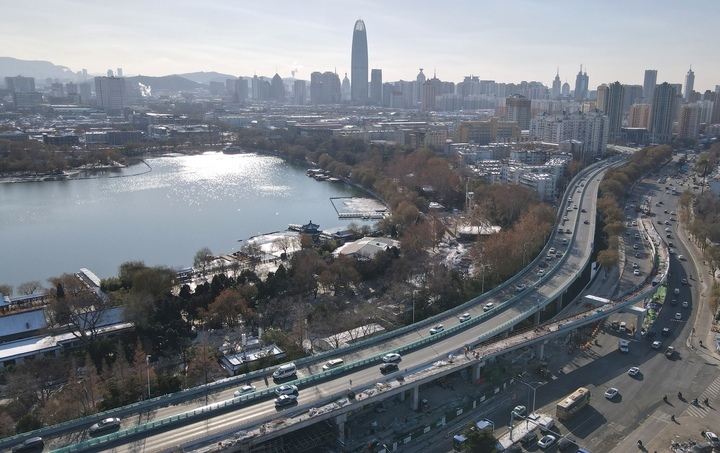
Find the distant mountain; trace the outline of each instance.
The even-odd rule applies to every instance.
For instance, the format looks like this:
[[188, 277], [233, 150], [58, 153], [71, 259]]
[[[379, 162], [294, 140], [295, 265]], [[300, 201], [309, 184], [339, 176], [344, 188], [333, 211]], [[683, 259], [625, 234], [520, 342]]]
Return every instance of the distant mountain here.
[[39, 79], [51, 78], [72, 81], [76, 81], [76, 76], [74, 72], [65, 66], [59, 66], [47, 61], [32, 61], [16, 59], [11, 57], [0, 57], [0, 77], [9, 77], [21, 75], [27, 77], [32, 77]]
[[194, 73], [177, 74], [179, 76], [192, 81], [203, 84], [209, 84], [209, 82], [220, 82], [225, 83], [226, 79], [236, 79], [238, 76], [229, 75], [216, 72], [192, 72]]
[[146, 76], [142, 76], [126, 77], [125, 79], [134, 85], [138, 83], [141, 83], [146, 86], [150, 86], [153, 90], [168, 90], [173, 92], [193, 90], [200, 87], [200, 83], [188, 79], [177, 75], [171, 75], [169, 76], [156, 77]]

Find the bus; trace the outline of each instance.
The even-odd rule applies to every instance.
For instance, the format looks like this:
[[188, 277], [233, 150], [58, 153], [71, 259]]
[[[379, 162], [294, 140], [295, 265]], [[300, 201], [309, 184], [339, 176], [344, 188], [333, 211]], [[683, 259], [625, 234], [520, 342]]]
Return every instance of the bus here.
[[591, 397], [591, 393], [587, 388], [581, 387], [559, 402], [556, 408], [556, 418], [559, 420], [566, 420], [576, 412], [580, 410], [589, 404]]

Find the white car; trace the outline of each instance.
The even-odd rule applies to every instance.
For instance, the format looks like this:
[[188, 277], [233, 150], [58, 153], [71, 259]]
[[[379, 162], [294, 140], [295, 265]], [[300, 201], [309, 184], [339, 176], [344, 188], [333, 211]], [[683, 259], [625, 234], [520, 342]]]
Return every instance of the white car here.
[[685, 258], [684, 255], [678, 255], [678, 259], [682, 261], [686, 259]]
[[607, 399], [612, 399], [619, 393], [618, 389], [614, 388], [609, 388], [604, 394]]
[[484, 311], [488, 311], [494, 308], [494, 303], [490, 302], [485, 305], [484, 305], [483, 309]]
[[682, 318], [682, 313], [678, 312], [676, 312], [675, 317], [676, 320], [681, 320]]
[[631, 367], [628, 371], [628, 375], [632, 376], [636, 376], [640, 371], [638, 367]]
[[275, 390], [276, 396], [291, 395], [296, 395], [298, 394], [298, 390], [297, 386], [293, 385], [286, 384], [279, 387]]
[[705, 433], [705, 435], [709, 443], [710, 443], [715, 447], [720, 447], [720, 439], [713, 433], [709, 431]]
[[472, 318], [470, 313], [463, 313], [459, 318], [459, 320], [461, 323], [466, 321]]
[[441, 332], [444, 331], [444, 326], [441, 324], [439, 324], [430, 329], [430, 334], [433, 335]]
[[401, 355], [397, 353], [389, 353], [382, 357], [382, 361], [386, 363], [392, 363], [401, 361]]
[[246, 385], [241, 387], [241, 388], [234, 392], [234, 397], [238, 397], [247, 394], [255, 392], [256, 388], [254, 386], [250, 385]]
[[515, 287], [516, 292], [521, 292], [525, 290], [526, 289], [526, 285], [524, 284], [520, 284]]
[[634, 269], [633, 273], [636, 277], [637, 276], [641, 275], [640, 271], [638, 269]]
[[545, 435], [539, 440], [537, 445], [541, 448], [544, 449], [548, 448], [554, 444], [556, 440], [556, 437], [552, 435]]
[[654, 341], [652, 344], [652, 348], [655, 349], [659, 349], [661, 346], [661, 341]]
[[321, 368], [325, 371], [343, 365], [344, 362], [343, 359], [333, 359], [329, 361]]
[[688, 308], [689, 305], [688, 301], [683, 301], [681, 305], [684, 308]]
[[538, 271], [536, 275], [540, 277], [544, 276], [545, 272], [545, 271], [541, 269], [539, 270]]
[[120, 418], [112, 417], [110, 418], [106, 418], [95, 424], [90, 427], [90, 434], [93, 435], [104, 432], [114, 430], [119, 430], [121, 423]]

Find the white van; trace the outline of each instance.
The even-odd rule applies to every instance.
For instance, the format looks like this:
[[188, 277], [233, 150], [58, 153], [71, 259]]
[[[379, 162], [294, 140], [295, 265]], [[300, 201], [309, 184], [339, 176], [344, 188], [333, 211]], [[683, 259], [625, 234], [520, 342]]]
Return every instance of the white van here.
[[282, 365], [274, 371], [272, 377], [275, 379], [282, 379], [296, 375], [297, 371], [296, 364], [292, 363]]
[[321, 368], [325, 371], [334, 368], [343, 364], [344, 363], [343, 359], [333, 359], [329, 361]]

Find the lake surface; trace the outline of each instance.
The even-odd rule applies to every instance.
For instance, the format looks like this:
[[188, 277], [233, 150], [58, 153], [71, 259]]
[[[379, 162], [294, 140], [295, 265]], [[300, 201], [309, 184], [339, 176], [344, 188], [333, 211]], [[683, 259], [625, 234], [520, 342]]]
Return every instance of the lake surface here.
[[285, 230], [290, 223], [303, 224], [311, 220], [323, 229], [347, 225], [351, 221], [339, 220], [331, 202], [330, 197], [364, 196], [360, 191], [341, 183], [319, 182], [305, 175], [306, 168], [293, 165], [275, 157], [249, 154], [224, 155], [220, 152], [191, 156], [172, 156], [148, 159], [151, 171], [143, 164], [97, 178], [50, 182], [0, 184], [0, 283], [14, 285], [35, 280], [48, 287], [47, 279], [85, 267], [101, 278], [117, 276], [119, 265], [129, 260], [142, 260], [147, 265], [163, 265], [179, 268], [192, 266], [195, 252], [207, 246], [214, 254], [231, 253], [240, 249], [243, 240], [258, 234]]

